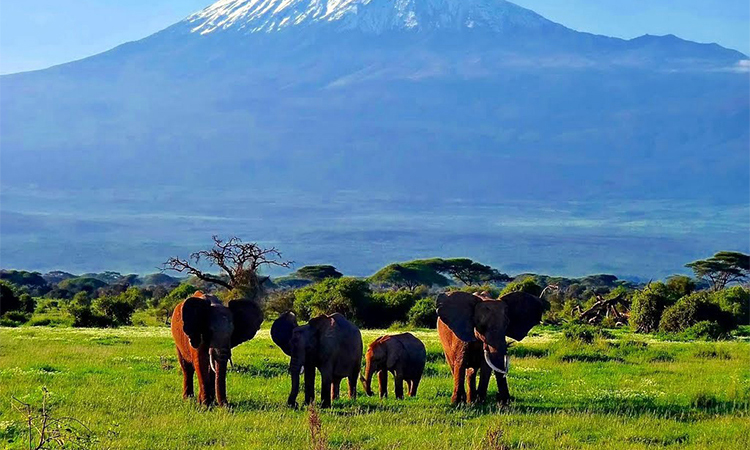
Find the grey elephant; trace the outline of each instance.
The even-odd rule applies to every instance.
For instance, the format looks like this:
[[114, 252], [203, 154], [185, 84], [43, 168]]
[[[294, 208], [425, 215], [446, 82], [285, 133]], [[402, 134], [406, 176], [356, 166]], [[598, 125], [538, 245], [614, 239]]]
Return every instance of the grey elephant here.
[[387, 397], [387, 387], [388, 371], [394, 375], [395, 383], [395, 397], [401, 400], [404, 395], [402, 382], [406, 382], [409, 396], [416, 396], [426, 362], [426, 348], [420, 340], [410, 333], [401, 333], [403, 334], [381, 336], [370, 344], [365, 356], [366, 363], [364, 376], [362, 382], [367, 395], [372, 396], [371, 382], [374, 374], [378, 373], [379, 394], [381, 398]]
[[[452, 403], [483, 401], [486, 396], [490, 377], [494, 372], [498, 386], [497, 402], [506, 403], [510, 398], [506, 376], [509, 366], [509, 358], [507, 351], [506, 336], [518, 341], [522, 340], [528, 333], [530, 329], [541, 321], [543, 306], [541, 298], [522, 292], [510, 293], [497, 300], [489, 299], [463, 292], [451, 292], [437, 297], [438, 331], [447, 362], [450, 367], [454, 380]], [[464, 386], [464, 380], [468, 376], [468, 397]], [[479, 386], [475, 379], [479, 372]]]
[[320, 372], [322, 380], [321, 391], [321, 407], [326, 408], [331, 406], [331, 399], [338, 399], [341, 380], [348, 379], [349, 399], [357, 398], [357, 380], [359, 376], [363, 350], [363, 345], [360, 330], [341, 314], [324, 315], [313, 318], [305, 325], [299, 326], [295, 315], [289, 312], [280, 316], [272, 325], [271, 334], [273, 340], [291, 359], [289, 369], [292, 382], [292, 387], [287, 402], [289, 406], [297, 407], [296, 399], [299, 391], [300, 375], [304, 373], [305, 390], [304, 394], [305, 404], [313, 403], [315, 395], [314, 388], [317, 368]]

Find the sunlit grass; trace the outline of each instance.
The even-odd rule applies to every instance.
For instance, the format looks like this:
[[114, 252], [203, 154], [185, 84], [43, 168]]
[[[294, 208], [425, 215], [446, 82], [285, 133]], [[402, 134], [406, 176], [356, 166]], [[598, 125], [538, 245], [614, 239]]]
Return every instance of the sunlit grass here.
[[[414, 332], [428, 347], [428, 366], [418, 397], [401, 401], [366, 397], [359, 386], [360, 397], [354, 401], [343, 399], [319, 414], [330, 448], [369, 449], [418, 449], [483, 448], [488, 430], [502, 430], [502, 441], [507, 448], [586, 448], [595, 449], [688, 448], [737, 449], [739, 444], [750, 442], [750, 344], [743, 342], [695, 343], [659, 341], [619, 332], [616, 338], [587, 344], [565, 342], [559, 333], [543, 330], [510, 348], [514, 359], [508, 383], [515, 400], [507, 409], [491, 403], [456, 408], [449, 406], [452, 384], [435, 331]], [[60, 415], [77, 417], [92, 428], [102, 448], [125, 449], [261, 448], [290, 450], [310, 447], [306, 410], [292, 410], [284, 406], [290, 385], [286, 371], [287, 358], [271, 341], [266, 326], [254, 340], [234, 350], [235, 369], [228, 375], [229, 408], [206, 409], [181, 398], [181, 378], [168, 328], [127, 328], [115, 330], [27, 327], [0, 330], [0, 441], [10, 449], [26, 448], [16, 413], [10, 409], [11, 395], [30, 403], [40, 403], [42, 386], [49, 388], [53, 410]], [[363, 331], [366, 345], [385, 331]]]

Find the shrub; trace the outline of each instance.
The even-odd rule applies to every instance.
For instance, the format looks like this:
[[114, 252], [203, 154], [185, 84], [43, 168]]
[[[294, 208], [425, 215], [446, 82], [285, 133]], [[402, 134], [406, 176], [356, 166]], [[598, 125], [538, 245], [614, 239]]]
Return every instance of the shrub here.
[[132, 316], [135, 310], [135, 306], [126, 298], [119, 296], [116, 297], [107, 296], [98, 298], [92, 302], [91, 309], [98, 315], [107, 318], [108, 326], [112, 326], [130, 325]]
[[295, 292], [292, 290], [282, 290], [280, 291], [276, 291], [269, 294], [264, 304], [264, 307], [267, 317], [274, 317], [289, 311], [294, 311]]
[[0, 319], [0, 325], [4, 326], [15, 327], [19, 326], [29, 321], [31, 315], [22, 311], [14, 310], [16, 311], [9, 311], [2, 315], [2, 319]]
[[632, 300], [630, 320], [637, 332], [646, 333], [654, 332], [658, 330], [662, 315], [667, 307], [673, 304], [674, 297], [663, 283], [658, 282], [652, 284], [643, 290], [635, 293]]
[[367, 281], [350, 277], [329, 278], [317, 283], [295, 291], [294, 309], [298, 316], [306, 320], [322, 314], [340, 313], [349, 318], [361, 323], [367, 319], [365, 315], [372, 300], [372, 292]]
[[506, 285], [504, 289], [501, 291], [500, 296], [510, 293], [515, 292], [525, 292], [535, 296], [539, 296], [542, 292], [543, 288], [537, 284], [533, 276], [529, 276], [520, 280], [516, 280]]
[[425, 297], [418, 300], [410, 310], [408, 314], [408, 321], [410, 325], [418, 327], [431, 328], [435, 328], [437, 321], [437, 314], [436, 310], [435, 299], [431, 297]]
[[750, 291], [740, 286], [735, 286], [718, 291], [711, 294], [712, 300], [723, 310], [732, 314], [736, 323], [740, 325], [746, 325], [750, 324]]
[[683, 333], [683, 337], [689, 340], [699, 340], [697, 339], [715, 340], [727, 337], [726, 331], [721, 328], [718, 323], [709, 321], [701, 321], [685, 329]]
[[660, 322], [659, 327], [661, 331], [672, 333], [678, 333], [684, 331], [700, 322], [706, 321], [716, 323], [723, 334], [736, 327], [731, 314], [721, 309], [717, 304], [712, 302], [710, 296], [707, 292], [698, 292], [682, 298], [676, 303], [665, 310]]
[[589, 325], [572, 323], [563, 328], [563, 337], [567, 340], [573, 342], [593, 343], [596, 338], [608, 338], [612, 336], [600, 328]]
[[404, 290], [390, 291], [373, 294], [366, 318], [363, 322], [364, 326], [372, 328], [387, 327], [396, 322], [403, 322], [407, 320], [408, 314], [419, 298], [415, 293]]

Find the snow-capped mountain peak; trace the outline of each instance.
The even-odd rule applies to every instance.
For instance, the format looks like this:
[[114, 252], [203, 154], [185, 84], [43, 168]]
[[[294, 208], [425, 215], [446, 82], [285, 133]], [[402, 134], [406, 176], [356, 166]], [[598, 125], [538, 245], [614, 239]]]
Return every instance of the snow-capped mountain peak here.
[[294, 27], [328, 24], [340, 30], [353, 29], [369, 33], [379, 34], [388, 30], [441, 30], [484, 29], [490, 31], [501, 31], [518, 27], [534, 29], [556, 24], [531, 11], [504, 0], [220, 0], [203, 10], [192, 15], [185, 20], [192, 33], [205, 35], [224, 30], [248, 33], [271, 32]]

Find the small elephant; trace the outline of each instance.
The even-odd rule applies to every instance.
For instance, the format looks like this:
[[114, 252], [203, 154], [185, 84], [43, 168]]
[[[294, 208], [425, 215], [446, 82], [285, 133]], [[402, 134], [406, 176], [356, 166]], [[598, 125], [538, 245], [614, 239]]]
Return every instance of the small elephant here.
[[331, 399], [338, 399], [341, 380], [347, 377], [348, 381], [350, 399], [356, 398], [356, 388], [362, 359], [363, 345], [360, 330], [340, 314], [324, 315], [311, 319], [307, 325], [299, 326], [293, 313], [289, 312], [280, 316], [273, 324], [271, 330], [272, 339], [291, 359], [289, 369], [292, 382], [292, 387], [287, 402], [289, 406], [297, 407], [296, 399], [299, 391], [300, 374], [304, 373], [305, 393], [305, 404], [313, 403], [315, 396], [315, 384], [316, 368], [320, 371], [322, 379], [321, 392], [321, 407], [326, 408], [331, 407]]
[[216, 399], [220, 405], [226, 405], [226, 378], [227, 364], [231, 357], [231, 349], [236, 346], [253, 338], [260, 327], [263, 320], [262, 310], [255, 302], [248, 300], [232, 300], [225, 306], [218, 298], [198, 292], [175, 307], [172, 319], [171, 330], [177, 349], [178, 360], [183, 373], [183, 394], [185, 398], [193, 396], [193, 374], [197, 371], [199, 386], [199, 402], [205, 405], [211, 405]]
[[[541, 321], [543, 306], [541, 299], [527, 293], [519, 292], [510, 293], [497, 300], [489, 299], [463, 292], [451, 292], [437, 297], [438, 331], [447, 362], [450, 367], [454, 380], [452, 403], [483, 401], [486, 397], [491, 375], [494, 371], [498, 386], [497, 402], [504, 404], [510, 400], [506, 376], [510, 361], [507, 351], [506, 336], [520, 341], [527, 335], [531, 328]], [[464, 379], [468, 374], [468, 398], [464, 387]], [[477, 387], [476, 376], [479, 371], [479, 386]]]
[[426, 348], [420, 340], [410, 333], [404, 333], [396, 335], [388, 335], [380, 337], [370, 344], [365, 356], [366, 363], [364, 376], [361, 380], [367, 395], [372, 396], [371, 382], [374, 373], [378, 373], [379, 392], [381, 398], [387, 397], [387, 384], [388, 372], [393, 373], [395, 380], [395, 394], [397, 399], [403, 399], [403, 381], [407, 382], [408, 396], [416, 396], [418, 387], [423, 373], [426, 361]]

